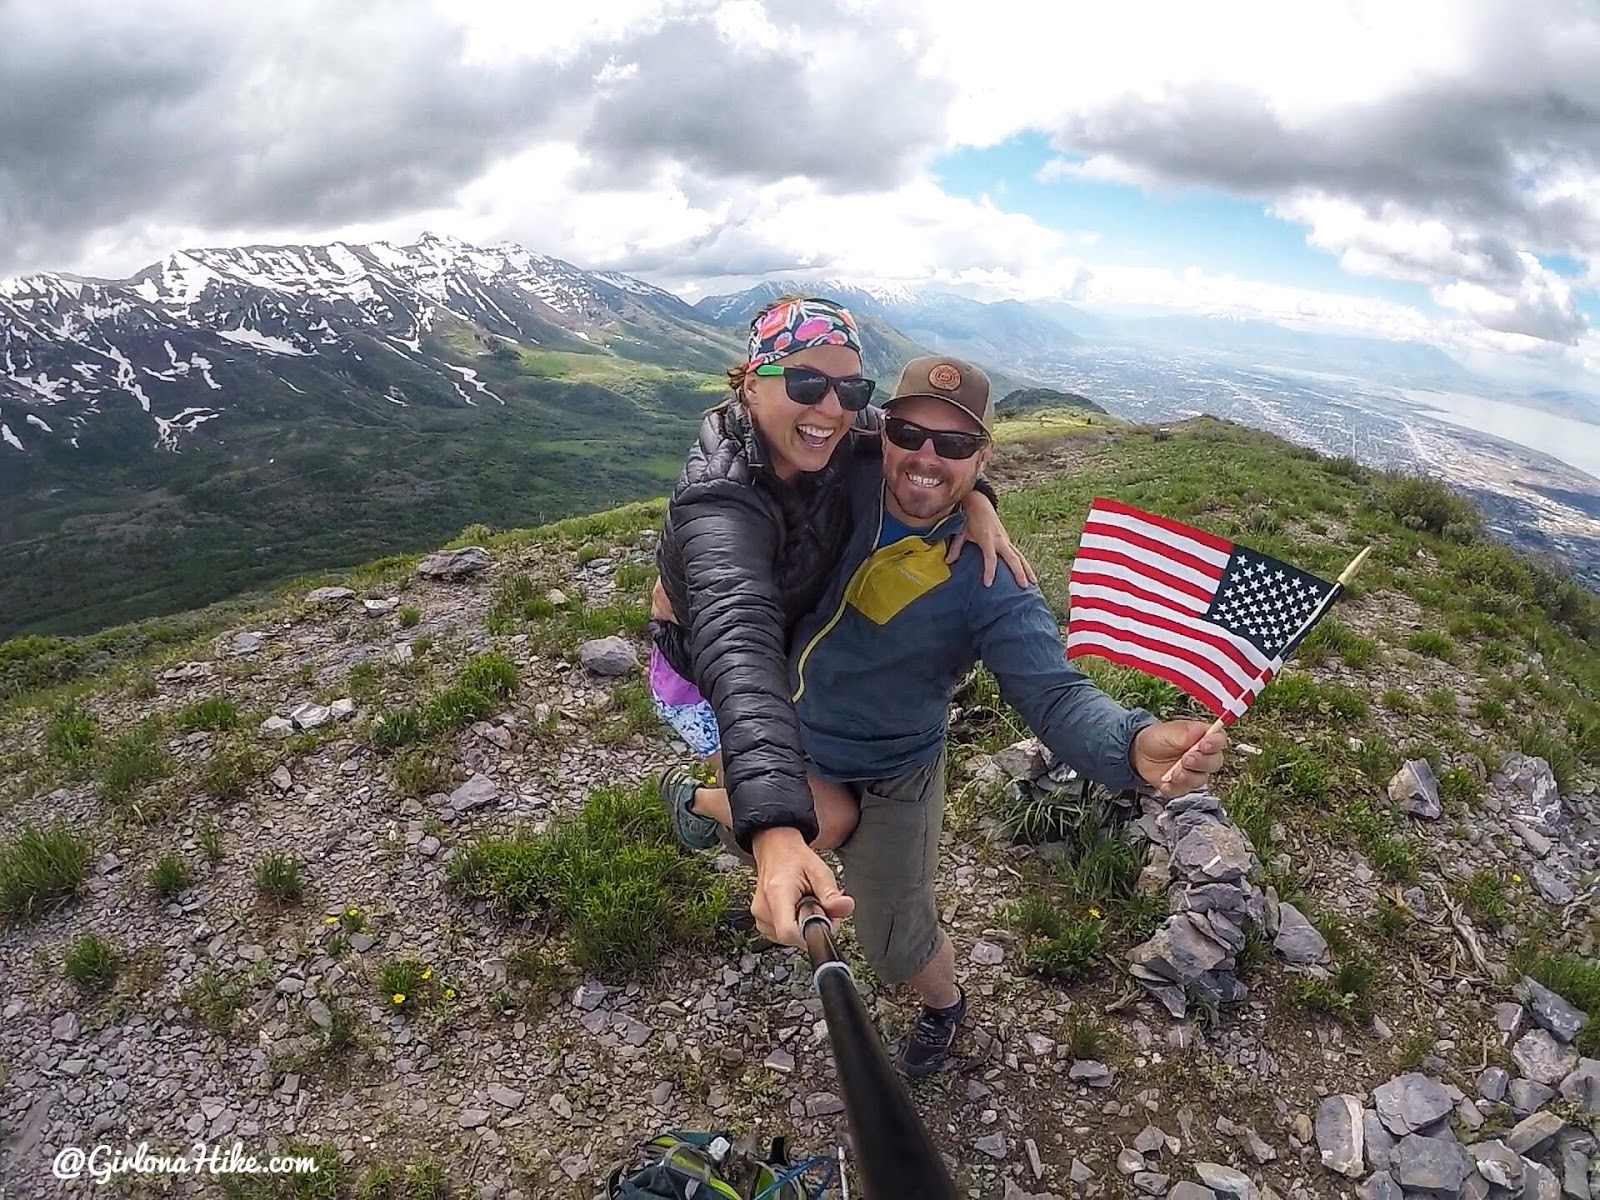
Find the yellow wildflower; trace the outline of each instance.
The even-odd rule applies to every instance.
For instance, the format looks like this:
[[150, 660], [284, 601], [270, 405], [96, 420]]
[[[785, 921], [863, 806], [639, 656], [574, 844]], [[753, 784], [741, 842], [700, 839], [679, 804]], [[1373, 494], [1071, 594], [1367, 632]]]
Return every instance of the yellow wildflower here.
[[354, 917], [359, 915], [359, 910], [355, 907], [349, 907], [346, 912], [346, 916]]
[[325, 918], [325, 925], [332, 925], [337, 923], [337, 918], [330, 916]]
[[1521, 883], [1522, 881], [1520, 874], [1513, 872], [1510, 878], [1513, 883]]
[[1094, 919], [1100, 919], [1102, 915], [1101, 910], [1096, 907], [1090, 907], [1088, 910], [1088, 915]]
[[397, 992], [393, 994], [392, 998], [393, 1004], [400, 1005], [404, 1003], [406, 998], [404, 993]]
[[447, 1000], [453, 1000], [456, 994], [453, 988], [445, 988], [444, 995]]
[[433, 973], [431, 967], [424, 969], [421, 975], [422, 980], [427, 980], [431, 978]]

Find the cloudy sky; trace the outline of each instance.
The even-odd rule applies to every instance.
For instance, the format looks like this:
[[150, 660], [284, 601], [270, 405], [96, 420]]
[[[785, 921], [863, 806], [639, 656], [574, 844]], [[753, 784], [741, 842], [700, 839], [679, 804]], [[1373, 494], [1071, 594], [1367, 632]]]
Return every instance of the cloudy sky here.
[[1600, 389], [1600, 8], [1590, 0], [1477, 0], [1047, 3], [1036, 0], [566, 0], [426, 1], [0, 0], [0, 276], [50, 269], [123, 276], [183, 245], [416, 237], [424, 229], [477, 241], [510, 239], [586, 266], [631, 271], [691, 297], [787, 272], [958, 286], [977, 296], [1060, 296], [1091, 307], [1226, 313], [1435, 342], [1473, 365], [1532, 363]]

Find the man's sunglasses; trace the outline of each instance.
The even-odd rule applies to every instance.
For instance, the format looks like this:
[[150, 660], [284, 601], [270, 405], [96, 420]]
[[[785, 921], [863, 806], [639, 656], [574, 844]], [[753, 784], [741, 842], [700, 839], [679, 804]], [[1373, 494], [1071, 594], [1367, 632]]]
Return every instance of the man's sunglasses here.
[[931, 437], [935, 452], [939, 457], [952, 460], [962, 460], [972, 457], [988, 443], [988, 435], [954, 431], [937, 431], [928, 429], [902, 418], [890, 416], [885, 419], [884, 434], [893, 445], [908, 451], [916, 451]]
[[787, 398], [803, 405], [813, 405], [821, 401], [831, 388], [837, 396], [842, 409], [852, 412], [859, 412], [867, 407], [876, 385], [874, 380], [858, 375], [834, 377], [807, 366], [788, 366], [773, 363], [756, 366], [754, 374], [768, 377], [783, 376]]

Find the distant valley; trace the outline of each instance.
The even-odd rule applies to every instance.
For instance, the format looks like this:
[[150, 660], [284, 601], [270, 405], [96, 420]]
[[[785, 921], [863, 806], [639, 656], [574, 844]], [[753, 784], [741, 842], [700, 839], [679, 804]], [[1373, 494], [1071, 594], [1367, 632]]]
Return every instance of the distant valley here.
[[[636, 278], [581, 268], [510, 244], [482, 248], [427, 235], [415, 244], [243, 247], [179, 252], [124, 281], [41, 274], [0, 282], [0, 638], [24, 632], [80, 632], [154, 613], [190, 608], [298, 574], [434, 545], [472, 524], [523, 526], [660, 493], [671, 485], [702, 411], [726, 394], [719, 372], [739, 355], [750, 313], [794, 284], [773, 284], [692, 304]], [[1077, 393], [1116, 415], [1155, 422], [1206, 410], [1369, 465], [1426, 469], [1470, 490], [1508, 536], [1561, 555], [1592, 583], [1600, 579], [1600, 481], [1561, 462], [1440, 418], [1447, 397], [1480, 398], [1474, 379], [1434, 348], [1204, 318], [1111, 319], [1056, 302], [983, 303], [932, 290], [865, 289], [829, 280], [808, 287], [848, 302], [863, 325], [866, 367], [886, 394], [905, 359], [930, 350], [961, 354], [985, 366], [999, 395], [1042, 385]], [[1600, 434], [1589, 398], [1550, 392], [1515, 403]]]

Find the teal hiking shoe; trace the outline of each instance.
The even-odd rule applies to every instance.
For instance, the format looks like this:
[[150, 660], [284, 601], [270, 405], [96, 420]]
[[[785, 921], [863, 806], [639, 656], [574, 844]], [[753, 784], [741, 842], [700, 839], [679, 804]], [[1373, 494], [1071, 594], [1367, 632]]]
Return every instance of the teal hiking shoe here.
[[665, 770], [658, 785], [658, 794], [667, 811], [669, 821], [678, 840], [690, 850], [704, 850], [719, 844], [718, 824], [715, 820], [691, 811], [695, 790], [701, 785], [688, 768], [673, 765]]

